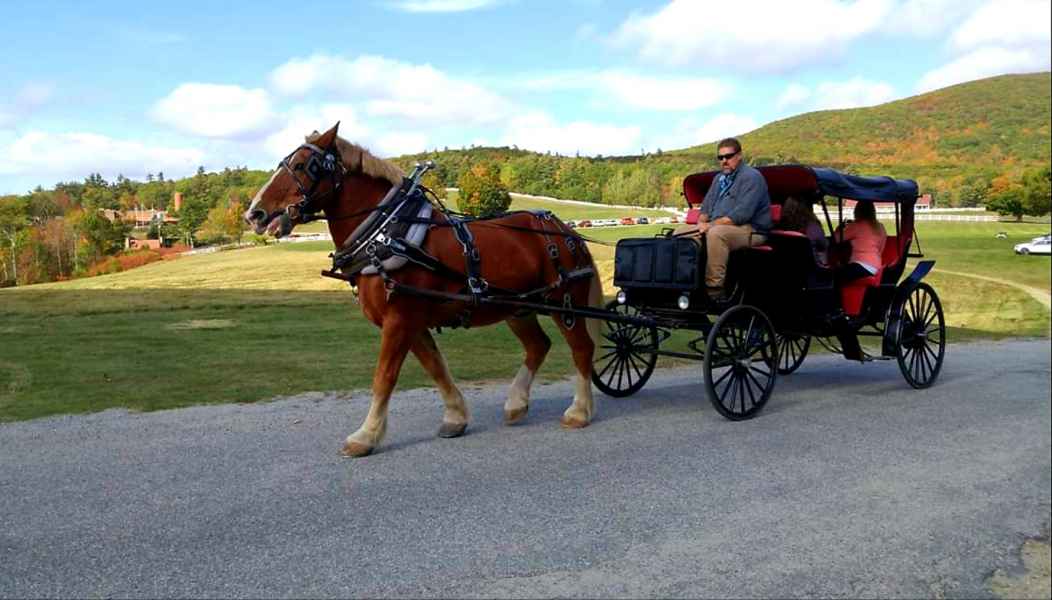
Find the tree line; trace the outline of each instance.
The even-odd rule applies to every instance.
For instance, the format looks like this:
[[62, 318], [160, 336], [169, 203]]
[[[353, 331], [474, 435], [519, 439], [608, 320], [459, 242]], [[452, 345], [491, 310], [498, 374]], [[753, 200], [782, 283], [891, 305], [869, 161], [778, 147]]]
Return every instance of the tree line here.
[[[132, 224], [105, 217], [104, 210], [125, 211], [143, 209], [165, 211], [179, 219], [177, 224], [152, 223], [145, 237], [174, 239], [189, 245], [239, 240], [244, 230], [240, 215], [246, 203], [265, 182], [269, 174], [240, 167], [210, 174], [199, 168], [194, 176], [175, 180], [167, 179], [163, 173], [150, 174], [143, 183], [119, 175], [112, 183], [95, 172], [82, 181], [62, 182], [49, 189], [38, 187], [27, 194], [0, 196], [0, 287], [60, 280], [97, 272], [101, 264], [124, 250], [125, 240], [131, 234]], [[172, 204], [176, 191], [182, 195], [182, 206], [177, 212]]]
[[[246, 203], [267, 180], [270, 174], [241, 167], [210, 173], [200, 167], [193, 176], [171, 181], [163, 173], [151, 174], [142, 183], [120, 176], [111, 183], [95, 172], [80, 182], [63, 182], [48, 190], [40, 187], [25, 195], [0, 196], [0, 286], [20, 285], [74, 277], [89, 273], [101, 262], [121, 252], [130, 226], [104, 218], [100, 210], [162, 209], [179, 218], [178, 225], [153, 223], [147, 237], [177, 239], [187, 245], [240, 241], [245, 229], [240, 217]], [[512, 147], [474, 147], [401, 156], [392, 160], [408, 171], [416, 161], [435, 160], [436, 168], [428, 174], [424, 183], [444, 196], [444, 187], [471, 188], [462, 196], [463, 210], [483, 213], [507, 207], [507, 191], [608, 204], [646, 207], [683, 205], [682, 184], [684, 177], [694, 172], [717, 169], [713, 153], [706, 148], [665, 153], [661, 151], [628, 157], [585, 157], [535, 153]], [[951, 172], [931, 176], [922, 168], [908, 165], [876, 166], [826, 165], [843, 171], [916, 178], [923, 192], [934, 192], [939, 206], [984, 207], [1020, 219], [1025, 215], [1040, 216], [1050, 214], [1050, 164], [1028, 165], [1009, 161], [1001, 171], [962, 164]], [[793, 156], [748, 156], [754, 166], [803, 162]], [[182, 205], [176, 213], [172, 204], [174, 193], [182, 193]]]

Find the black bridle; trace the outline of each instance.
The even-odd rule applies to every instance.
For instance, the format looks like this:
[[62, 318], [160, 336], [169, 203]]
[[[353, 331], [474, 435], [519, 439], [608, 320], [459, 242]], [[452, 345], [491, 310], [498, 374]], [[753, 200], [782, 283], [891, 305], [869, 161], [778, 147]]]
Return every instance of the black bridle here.
[[[316, 215], [324, 210], [317, 202], [323, 197], [334, 194], [341, 186], [346, 170], [339, 153], [335, 148], [324, 149], [311, 143], [304, 143], [279, 162], [278, 168], [286, 170], [298, 187], [301, 198], [299, 202], [287, 206], [283, 211], [290, 220], [298, 218], [303, 223], [316, 219]], [[309, 150], [310, 154], [305, 162], [290, 164], [290, 159], [303, 149]], [[322, 196], [314, 196], [319, 186], [327, 178], [331, 183], [329, 191]], [[309, 181], [309, 187], [305, 186], [297, 174], [298, 171], [303, 171]], [[280, 215], [281, 210], [271, 215], [268, 221]]]

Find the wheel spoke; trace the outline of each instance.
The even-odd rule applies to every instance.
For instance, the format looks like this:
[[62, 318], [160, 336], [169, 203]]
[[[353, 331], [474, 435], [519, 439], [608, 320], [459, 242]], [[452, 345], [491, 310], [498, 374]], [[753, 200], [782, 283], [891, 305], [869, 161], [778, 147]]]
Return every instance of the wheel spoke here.
[[739, 404], [741, 408], [738, 414], [743, 414], [745, 411], [745, 393], [747, 385], [747, 381], [742, 377], [740, 375], [736, 375], [736, 377], [739, 381], [738, 394]]
[[[765, 387], [753, 376], [751, 372], [746, 371], [747, 380], [755, 384], [760, 395], [761, 400], [762, 399], [765, 391]], [[750, 392], [750, 400], [752, 405], [756, 407], [757, 403], [755, 396], [752, 393], [752, 388], [751, 384], [749, 388]]]
[[919, 381], [917, 373], [919, 360], [919, 354], [915, 349], [911, 349], [911, 374], [915, 382]]
[[[722, 392], [718, 392], [718, 398], [721, 404], [726, 407], [728, 402], [724, 401], [729, 397], [733, 397], [733, 394], [736, 388], [737, 379], [732, 376], [727, 382]], [[729, 369], [728, 371], [733, 374], [733, 369]]]
[[727, 369], [720, 377], [713, 382], [713, 386], [714, 388], [724, 381], [727, 377], [733, 373], [733, 369]]
[[604, 376], [611, 367], [618, 363], [619, 357], [615, 356], [614, 359], [607, 363], [600, 373], [599, 378], [607, 382], [608, 387], [610, 387], [609, 384], [612, 379], [612, 373], [611, 375], [611, 379], [609, 380], [604, 379]]
[[758, 373], [762, 375], [766, 378], [771, 378], [772, 375], [771, 372], [765, 371], [754, 366], [750, 365], [750, 370]]
[[922, 378], [921, 383], [927, 382], [929, 373], [934, 371], [934, 367], [929, 361], [928, 355], [924, 350], [924, 345], [919, 353], [919, 371]]
[[747, 351], [747, 355], [746, 357], [751, 359], [759, 352], [769, 347], [773, 347], [773, 345], [766, 335], [764, 335], [753, 349]]
[[930, 355], [932, 363], [932, 370], [934, 371], [935, 366], [933, 365], [938, 365], [939, 359], [938, 361], [938, 356], [934, 350], [930, 348], [928, 344], [926, 344], [922, 347], [926, 355]]
[[640, 369], [636, 361], [634, 354], [629, 353], [631, 354], [627, 355], [629, 365], [631, 366], [632, 370], [635, 374], [636, 380], [642, 379], [644, 369]]
[[624, 389], [623, 385], [623, 380], [626, 367], [627, 359], [628, 358], [620, 357], [619, 365], [617, 371], [617, 376], [618, 382], [617, 389]]

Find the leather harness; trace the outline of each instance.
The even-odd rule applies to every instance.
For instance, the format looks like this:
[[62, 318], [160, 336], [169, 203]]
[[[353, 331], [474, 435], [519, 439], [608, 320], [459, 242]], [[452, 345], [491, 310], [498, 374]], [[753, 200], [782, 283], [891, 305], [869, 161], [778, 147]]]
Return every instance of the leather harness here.
[[[396, 291], [442, 301], [461, 301], [466, 297], [470, 300], [455, 322], [445, 325], [453, 327], [468, 327], [473, 309], [484, 303], [518, 305], [529, 305], [528, 300], [542, 299], [547, 306], [553, 293], [573, 281], [596, 276], [594, 269], [584, 264], [587, 256], [581, 235], [560, 230], [550, 211], [516, 211], [489, 218], [476, 218], [452, 212], [439, 202], [428, 199], [429, 190], [420, 184], [421, 176], [434, 165], [429, 162], [418, 166], [375, 207], [349, 216], [371, 213], [332, 256], [332, 271], [322, 271], [323, 275], [347, 281], [357, 294], [357, 278], [361, 275], [379, 274], [389, 294]], [[536, 233], [545, 236], [547, 253], [558, 275], [555, 281], [534, 290], [516, 292], [493, 287], [482, 277], [481, 262], [482, 258], [469, 225], [499, 227]], [[428, 228], [449, 226], [461, 247], [466, 266], [462, 272], [451, 267], [421, 249], [423, 238], [409, 241], [407, 234], [413, 225], [423, 225]], [[397, 282], [389, 273], [392, 262], [398, 265], [410, 262], [447, 279], [465, 283], [465, 293], [450, 293], [420, 289]], [[311, 195], [317, 188], [318, 181], [331, 172], [336, 179], [336, 170], [323, 162], [317, 180], [309, 168], [317, 153], [327, 158], [333, 155], [317, 147], [304, 144], [313, 153], [306, 170], [313, 183], [309, 190], [300, 184], [302, 199], [296, 206], [301, 218], [313, 219], [320, 210]], [[493, 219], [523, 213], [533, 215], [540, 229], [502, 224]], [[572, 328], [576, 320], [571, 295], [564, 289], [560, 313], [566, 327]], [[576, 259], [576, 267], [568, 272], [560, 263], [560, 251], [552, 236], [561, 238], [566, 248]], [[432, 208], [444, 214], [445, 222], [430, 218]], [[290, 170], [286, 159], [281, 165]], [[333, 191], [339, 188], [334, 182]]]

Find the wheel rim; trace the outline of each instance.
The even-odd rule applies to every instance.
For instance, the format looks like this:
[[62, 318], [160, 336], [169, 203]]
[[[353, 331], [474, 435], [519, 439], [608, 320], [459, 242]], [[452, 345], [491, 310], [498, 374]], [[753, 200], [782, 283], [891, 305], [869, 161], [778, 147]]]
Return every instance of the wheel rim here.
[[[598, 388], [605, 394], [617, 397], [629, 396], [641, 389], [651, 375], [656, 365], [657, 356], [654, 352], [658, 345], [656, 328], [604, 321], [593, 365], [592, 379]], [[640, 314], [638, 309], [615, 303], [610, 304], [607, 308], [621, 315], [636, 316]]]
[[935, 380], [940, 372], [945, 352], [945, 324], [941, 303], [931, 287], [922, 282], [909, 296], [902, 309], [897, 359], [901, 370], [908, 383], [915, 388], [929, 387]]
[[749, 306], [737, 306], [724, 313], [709, 334], [705, 363], [705, 380], [710, 399], [718, 412], [728, 419], [739, 420], [750, 418], [763, 408], [770, 396], [777, 376], [778, 351], [775, 333], [768, 319], [758, 310]]
[[808, 352], [811, 341], [811, 337], [791, 334], [780, 334], [777, 336], [778, 342], [778, 374], [783, 375], [787, 375], [798, 369], [804, 360]]

